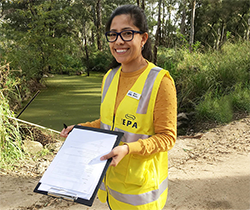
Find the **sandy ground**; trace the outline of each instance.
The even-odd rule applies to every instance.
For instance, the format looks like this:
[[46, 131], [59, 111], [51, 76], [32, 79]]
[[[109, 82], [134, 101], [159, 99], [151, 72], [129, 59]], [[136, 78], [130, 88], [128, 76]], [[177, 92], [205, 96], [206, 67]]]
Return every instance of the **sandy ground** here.
[[[209, 132], [197, 134], [192, 137], [178, 137], [175, 147], [169, 153], [169, 193], [167, 202], [163, 210], [183, 210], [188, 209], [192, 210], [219, 209], [226, 209], [245, 210], [250, 209], [250, 116], [241, 120], [233, 122], [227, 125], [218, 127], [210, 130]], [[38, 182], [40, 177], [9, 175], [0, 174], [0, 210], [33, 210], [37, 209], [46, 210], [56, 209], [83, 210], [91, 209], [96, 210], [103, 210], [108, 209], [107, 205], [101, 203], [97, 198], [91, 208], [86, 206], [55, 198], [34, 193], [33, 191]]]

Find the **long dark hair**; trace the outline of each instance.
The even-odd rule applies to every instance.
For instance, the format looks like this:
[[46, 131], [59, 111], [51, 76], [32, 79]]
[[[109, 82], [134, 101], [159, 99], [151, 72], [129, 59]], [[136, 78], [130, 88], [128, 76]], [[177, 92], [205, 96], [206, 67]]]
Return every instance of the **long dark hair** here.
[[[147, 32], [148, 34], [148, 27], [147, 20], [146, 16], [144, 12], [140, 7], [133, 5], [124, 5], [115, 9], [111, 15], [106, 25], [106, 32], [110, 30], [110, 27], [112, 22], [114, 18], [115, 17], [119, 15], [126, 14], [130, 15], [134, 25], [142, 32]], [[148, 42], [146, 42], [142, 51], [142, 56], [149, 61], [153, 60], [152, 59], [151, 42], [149, 37], [147, 41]], [[120, 65], [115, 59], [114, 60], [111, 65], [110, 68], [113, 68], [119, 65]]]

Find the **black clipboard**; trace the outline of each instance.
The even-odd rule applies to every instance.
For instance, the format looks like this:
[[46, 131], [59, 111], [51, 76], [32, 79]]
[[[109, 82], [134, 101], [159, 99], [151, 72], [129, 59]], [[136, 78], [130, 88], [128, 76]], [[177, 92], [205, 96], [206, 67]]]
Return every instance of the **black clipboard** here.
[[[55, 193], [48, 191], [39, 190], [39, 186], [40, 187], [42, 183], [39, 181], [33, 192], [38, 193], [45, 195], [56, 197], [71, 201], [85, 205], [90, 206], [88, 207], [92, 206], [93, 203], [101, 184], [103, 179], [110, 164], [112, 159], [108, 159], [103, 170], [99, 180], [90, 199], [89, 200], [84, 198], [79, 197], [74, 193], [73, 192], [70, 196], [69, 194], [70, 190], [64, 189], [59, 189], [61, 193]], [[113, 146], [113, 148], [119, 145], [120, 142], [123, 135], [123, 133], [118, 131], [113, 131], [95, 128], [88, 127], [77, 125], [75, 125], [72, 131], [76, 128], [81, 129], [83, 129], [91, 131], [104, 133], [114, 135], [116, 136], [116, 140]], [[67, 195], [64, 194], [64, 192], [67, 192]], [[66, 138], [65, 142], [67, 140]]]

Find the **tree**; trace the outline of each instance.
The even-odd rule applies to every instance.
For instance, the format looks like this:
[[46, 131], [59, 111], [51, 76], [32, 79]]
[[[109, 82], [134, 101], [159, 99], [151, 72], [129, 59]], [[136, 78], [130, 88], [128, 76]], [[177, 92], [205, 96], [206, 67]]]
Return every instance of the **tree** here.
[[153, 62], [156, 63], [157, 63], [157, 50], [159, 43], [160, 36], [161, 24], [161, 10], [162, 0], [159, 0], [158, 5], [158, 18], [157, 29], [155, 35], [154, 51], [153, 54]]
[[195, 14], [196, 0], [191, 0], [191, 9], [192, 7], [191, 14], [191, 27], [190, 32], [189, 45], [189, 49], [191, 53], [192, 50], [192, 46], [194, 42], [194, 33], [195, 29], [194, 26], [195, 18]]
[[12, 41], [9, 46], [10, 49], [9, 54], [12, 61], [11, 66], [17, 69], [21, 68], [26, 76], [35, 79], [38, 83], [45, 72], [52, 68], [56, 69], [60, 67], [60, 63], [62, 62], [63, 54], [65, 47], [69, 41], [69, 36], [71, 28], [71, 19], [69, 18], [70, 6], [69, 2], [65, 1], [55, 1], [53, 0], [49, 1], [3, 1], [3, 11], [6, 21], [3, 25], [6, 38]]
[[97, 10], [96, 8], [97, 14], [97, 24], [96, 22], [97, 30], [97, 42], [98, 50], [101, 50], [102, 49], [101, 40], [101, 36], [102, 32], [101, 28], [102, 24], [101, 17], [101, 0], [97, 0], [97, 6], [96, 4]]
[[185, 35], [185, 29], [186, 15], [186, 8], [187, 0], [184, 0], [183, 3], [184, 4], [180, 4], [179, 9], [182, 11], [181, 16], [180, 33], [183, 35]]

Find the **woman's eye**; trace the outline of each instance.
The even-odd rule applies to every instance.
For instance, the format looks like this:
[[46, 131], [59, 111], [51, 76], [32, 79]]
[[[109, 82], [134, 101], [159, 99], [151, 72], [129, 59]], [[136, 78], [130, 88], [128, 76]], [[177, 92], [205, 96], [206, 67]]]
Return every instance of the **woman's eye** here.
[[110, 38], [111, 37], [115, 37], [116, 35], [116, 33], [109, 33]]
[[132, 33], [131, 31], [126, 31], [128, 32], [124, 32], [122, 35], [122, 36], [129, 37], [133, 34]]
[[133, 33], [131, 31], [127, 31], [129, 32], [124, 32], [126, 33], [124, 34], [129, 36]]

